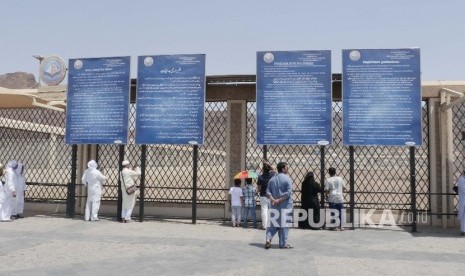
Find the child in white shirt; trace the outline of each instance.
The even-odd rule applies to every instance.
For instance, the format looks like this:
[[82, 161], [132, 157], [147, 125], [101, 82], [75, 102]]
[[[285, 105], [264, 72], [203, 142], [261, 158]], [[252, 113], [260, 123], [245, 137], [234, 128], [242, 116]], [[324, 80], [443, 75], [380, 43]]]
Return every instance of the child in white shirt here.
[[242, 203], [243, 193], [241, 187], [240, 189], [241, 184], [241, 180], [239, 179], [235, 179], [234, 182], [234, 187], [231, 187], [229, 191], [231, 207], [232, 215], [231, 213], [232, 226], [234, 227], [238, 227], [240, 226], [242, 207]]

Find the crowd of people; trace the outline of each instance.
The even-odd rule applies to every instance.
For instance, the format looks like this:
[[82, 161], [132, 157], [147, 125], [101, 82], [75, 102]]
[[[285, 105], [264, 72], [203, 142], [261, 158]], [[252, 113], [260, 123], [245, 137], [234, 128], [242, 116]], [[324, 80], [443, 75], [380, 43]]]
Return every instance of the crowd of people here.
[[[276, 165], [277, 172], [268, 162], [264, 160], [262, 170], [257, 180], [257, 188], [253, 187], [253, 178], [245, 178], [245, 187], [241, 189], [241, 180], [236, 178], [229, 192], [232, 213], [231, 218], [233, 227], [241, 226], [248, 227], [248, 214], [251, 213], [253, 227], [257, 229], [257, 224], [255, 212], [256, 196], [260, 198], [262, 224], [260, 228], [266, 230], [265, 239], [265, 249], [271, 248], [271, 240], [278, 232], [279, 242], [279, 248], [293, 248], [288, 242], [289, 230], [293, 225], [294, 214], [293, 197], [293, 182], [288, 173], [289, 168], [287, 162], [281, 162]], [[317, 182], [312, 171], [308, 172], [301, 184], [301, 208], [304, 215], [298, 222], [299, 228], [306, 229], [319, 230], [326, 226], [329, 230], [344, 231], [343, 225], [345, 220], [344, 216], [345, 212], [343, 204], [344, 200], [344, 195], [348, 190], [342, 177], [336, 175], [337, 171], [333, 166], [327, 170], [329, 176], [325, 181], [324, 187]], [[465, 171], [458, 179], [454, 190], [459, 196], [458, 216], [460, 223], [461, 235], [465, 235]], [[325, 222], [325, 218], [320, 218], [320, 195], [328, 203], [331, 220]], [[243, 221], [240, 220], [243, 213]]]
[[0, 178], [0, 222], [10, 222], [24, 217], [24, 201], [26, 186], [25, 171], [25, 167], [23, 163], [12, 160], [5, 165], [0, 164], [0, 177], [4, 175], [5, 183], [2, 182]]
[[[25, 166], [23, 163], [12, 160], [5, 166], [0, 163], [0, 222], [10, 222], [20, 218], [24, 218], [24, 204], [26, 187]], [[82, 183], [87, 189], [87, 196], [84, 219], [87, 221], [99, 221], [98, 212], [99, 212], [103, 186], [106, 177], [102, 172], [95, 160], [90, 160], [87, 164], [87, 168], [84, 172], [81, 179]], [[131, 222], [131, 215], [139, 192], [135, 185], [135, 178], [141, 175], [141, 171], [139, 167], [131, 170], [130, 162], [126, 160], [121, 163], [123, 168], [120, 173], [122, 186], [122, 207], [121, 221], [125, 223]], [[128, 190], [132, 185], [135, 189], [130, 194]]]
[[[245, 178], [245, 187], [241, 188], [242, 179], [234, 179], [234, 186], [230, 188], [229, 192], [231, 208], [231, 219], [233, 227], [243, 226], [248, 228], [248, 218], [250, 213], [251, 216], [253, 228], [257, 228], [256, 211], [256, 196], [259, 197], [262, 223], [260, 229], [266, 230], [265, 247], [267, 249], [271, 247], [271, 239], [278, 233], [280, 248], [292, 248], [288, 241], [289, 228], [293, 226], [294, 213], [293, 198], [293, 182], [288, 173], [289, 168], [287, 162], [282, 162], [278, 163], [275, 170], [267, 161], [263, 161], [262, 173], [257, 178], [257, 188], [253, 187], [253, 178]], [[308, 172], [301, 184], [301, 208], [303, 211], [303, 218], [298, 221], [299, 228], [317, 230], [321, 229], [325, 223], [320, 217], [320, 204], [319, 195], [324, 196], [328, 203], [330, 210], [336, 218], [331, 225], [338, 225], [335, 227], [331, 227], [330, 230], [336, 230], [343, 231], [344, 212], [343, 207], [344, 198], [343, 193], [348, 191], [342, 178], [336, 175], [336, 169], [332, 167], [328, 169], [329, 179], [328, 177], [323, 188], [316, 180], [313, 172]]]
[[[253, 178], [249, 177], [245, 178], [245, 186], [241, 189], [242, 179], [234, 179], [234, 186], [230, 188], [229, 192], [231, 208], [231, 219], [233, 227], [248, 227], [248, 219], [250, 213], [253, 227], [266, 230], [265, 249], [271, 248], [271, 240], [278, 232], [280, 248], [293, 248], [288, 242], [289, 229], [293, 224], [293, 182], [288, 173], [289, 168], [286, 162], [277, 163], [276, 170], [267, 161], [263, 161], [262, 173], [257, 178], [257, 187], [253, 187]], [[337, 215], [339, 225], [329, 229], [343, 231], [344, 198], [343, 193], [348, 191], [342, 178], [336, 175], [336, 170], [333, 166], [328, 169], [329, 178], [326, 179], [324, 188], [317, 182], [312, 171], [308, 172], [301, 184], [301, 209], [307, 212], [305, 219], [299, 220], [298, 224], [299, 228], [316, 230], [321, 229], [323, 225], [320, 216], [320, 195], [324, 196], [329, 205], [329, 209]], [[10, 222], [24, 217], [24, 200], [26, 188], [25, 167], [23, 163], [12, 160], [5, 166], [0, 163], [0, 222]], [[98, 215], [102, 193], [103, 184], [106, 179], [95, 160], [90, 160], [81, 178], [82, 182], [87, 188], [87, 198], [84, 219], [88, 221], [98, 221]], [[132, 169], [129, 161], [125, 160], [121, 164], [123, 168], [120, 173], [122, 196], [122, 203], [121, 222], [127, 223], [132, 222], [131, 216], [139, 192], [135, 184], [135, 178], [141, 175], [141, 171], [139, 167]], [[458, 215], [460, 222], [461, 235], [465, 235], [465, 172], [459, 178], [456, 184], [459, 201]], [[262, 225], [258, 227], [256, 215], [256, 196], [259, 197]]]

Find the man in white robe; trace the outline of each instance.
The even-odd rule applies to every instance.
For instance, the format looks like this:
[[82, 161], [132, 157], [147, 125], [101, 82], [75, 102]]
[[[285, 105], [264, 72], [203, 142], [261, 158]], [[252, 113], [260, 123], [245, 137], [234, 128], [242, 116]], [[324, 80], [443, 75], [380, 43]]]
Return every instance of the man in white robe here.
[[458, 194], [459, 198], [458, 213], [458, 218], [460, 222], [460, 227], [461, 235], [465, 235], [465, 170], [462, 175], [458, 178], [456, 185], [458, 186]]
[[16, 175], [15, 171], [17, 168], [17, 162], [13, 160], [8, 162], [6, 172], [6, 179], [4, 187], [4, 198], [3, 202], [2, 207], [1, 221], [9, 221], [13, 219], [12, 214], [12, 209], [16, 207], [16, 194], [15, 187]]
[[98, 221], [98, 213], [100, 205], [101, 198], [102, 192], [102, 187], [103, 183], [106, 178], [97, 168], [98, 167], [97, 163], [93, 159], [87, 163], [88, 168], [84, 173], [82, 177], [82, 182], [87, 188], [87, 198], [85, 212], [85, 220]]
[[[0, 221], [3, 221], [7, 220], [4, 216], [3, 207], [5, 196], [3, 183], [2, 182], [0, 178]], [[0, 177], [3, 176], [4, 170], [4, 165], [0, 163]]]
[[131, 216], [136, 200], [138, 194], [138, 190], [132, 194], [128, 195], [126, 189], [134, 185], [135, 185], [134, 178], [141, 175], [141, 171], [139, 167], [136, 167], [133, 171], [130, 167], [130, 162], [126, 160], [122, 162], [123, 169], [120, 176], [121, 177], [122, 199], [122, 212], [121, 214], [122, 222], [128, 223], [131, 222]]
[[26, 187], [25, 170], [24, 164], [20, 162], [18, 162], [17, 168], [15, 171], [16, 175], [15, 177], [15, 181], [16, 201], [15, 208], [12, 209], [12, 215], [16, 218], [23, 218], [24, 208], [24, 195]]

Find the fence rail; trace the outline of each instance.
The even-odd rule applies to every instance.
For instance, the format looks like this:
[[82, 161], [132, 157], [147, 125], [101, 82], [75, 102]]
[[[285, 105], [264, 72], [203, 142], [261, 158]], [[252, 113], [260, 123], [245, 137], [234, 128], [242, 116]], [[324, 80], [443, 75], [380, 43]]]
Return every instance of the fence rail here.
[[[0, 162], [5, 163], [9, 160], [15, 159], [25, 163], [28, 186], [26, 193], [26, 200], [32, 202], [66, 202], [67, 184], [71, 178], [71, 146], [65, 144], [62, 130], [65, 125], [65, 114], [54, 110], [36, 109], [0, 109], [0, 116]], [[375, 207], [396, 206], [401, 210], [407, 210], [410, 203], [409, 184], [408, 149], [401, 147], [354, 147], [355, 163], [355, 206], [362, 209]], [[192, 203], [192, 147], [188, 145], [147, 145], [147, 151], [145, 183], [145, 200], [149, 202], [170, 203]], [[205, 111], [205, 143], [199, 147], [198, 186], [197, 203], [202, 204], [224, 205], [228, 190], [224, 185], [230, 181], [226, 178], [227, 101], [206, 102]], [[287, 161], [291, 168], [290, 174], [294, 181], [294, 199], [298, 206], [300, 201], [300, 183], [307, 171], [312, 170], [321, 182], [327, 175], [321, 171], [321, 162], [336, 167], [340, 176], [349, 181], [349, 148], [342, 145], [342, 106], [340, 102], [333, 102], [333, 143], [325, 148], [324, 160], [321, 160], [321, 148], [317, 146], [267, 146], [266, 154], [272, 163]], [[429, 146], [428, 115], [427, 105], [423, 102], [422, 107], [423, 117], [423, 145], [416, 150], [416, 180], [417, 206], [419, 211], [431, 211], [430, 197], [444, 195], [450, 196], [454, 193], [430, 193], [428, 150]], [[104, 187], [102, 200], [107, 202], [116, 201], [118, 189], [119, 147], [115, 145], [98, 145], [97, 162], [105, 168], [105, 173], [108, 178]], [[260, 170], [260, 161], [265, 154], [264, 148], [256, 144], [255, 138], [256, 112], [255, 102], [247, 102], [246, 169]], [[465, 143], [462, 139], [462, 133], [465, 129], [465, 103], [453, 108], [453, 119], [456, 177], [465, 169]], [[141, 146], [131, 143], [124, 147], [125, 158], [136, 164], [141, 163]], [[135, 107], [133, 103], [131, 110], [129, 142], [134, 140]], [[344, 201], [349, 202], [348, 195]], [[455, 196], [454, 201], [457, 206], [457, 200]]]

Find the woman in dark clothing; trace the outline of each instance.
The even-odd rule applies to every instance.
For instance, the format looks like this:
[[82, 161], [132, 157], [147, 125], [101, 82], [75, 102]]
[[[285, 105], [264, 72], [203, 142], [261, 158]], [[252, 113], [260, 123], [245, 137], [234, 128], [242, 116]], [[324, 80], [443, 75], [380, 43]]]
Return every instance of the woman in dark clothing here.
[[302, 209], [308, 212], [307, 219], [303, 221], [299, 221], [299, 228], [304, 229], [321, 229], [310, 226], [309, 219], [311, 219], [311, 214], [313, 214], [313, 219], [314, 223], [311, 224], [315, 225], [318, 224], [320, 220], [320, 205], [318, 196], [323, 190], [319, 183], [315, 181], [314, 174], [313, 172], [308, 172], [305, 177], [302, 183], [301, 193], [301, 197]]
[[265, 230], [269, 223], [269, 212], [270, 202], [268, 197], [267, 196], [266, 191], [268, 186], [268, 182], [276, 173], [273, 169], [273, 168], [268, 162], [264, 160], [263, 163], [263, 172], [258, 178], [257, 184], [258, 190], [260, 196], [261, 212], [262, 221], [262, 225], [260, 229]]

